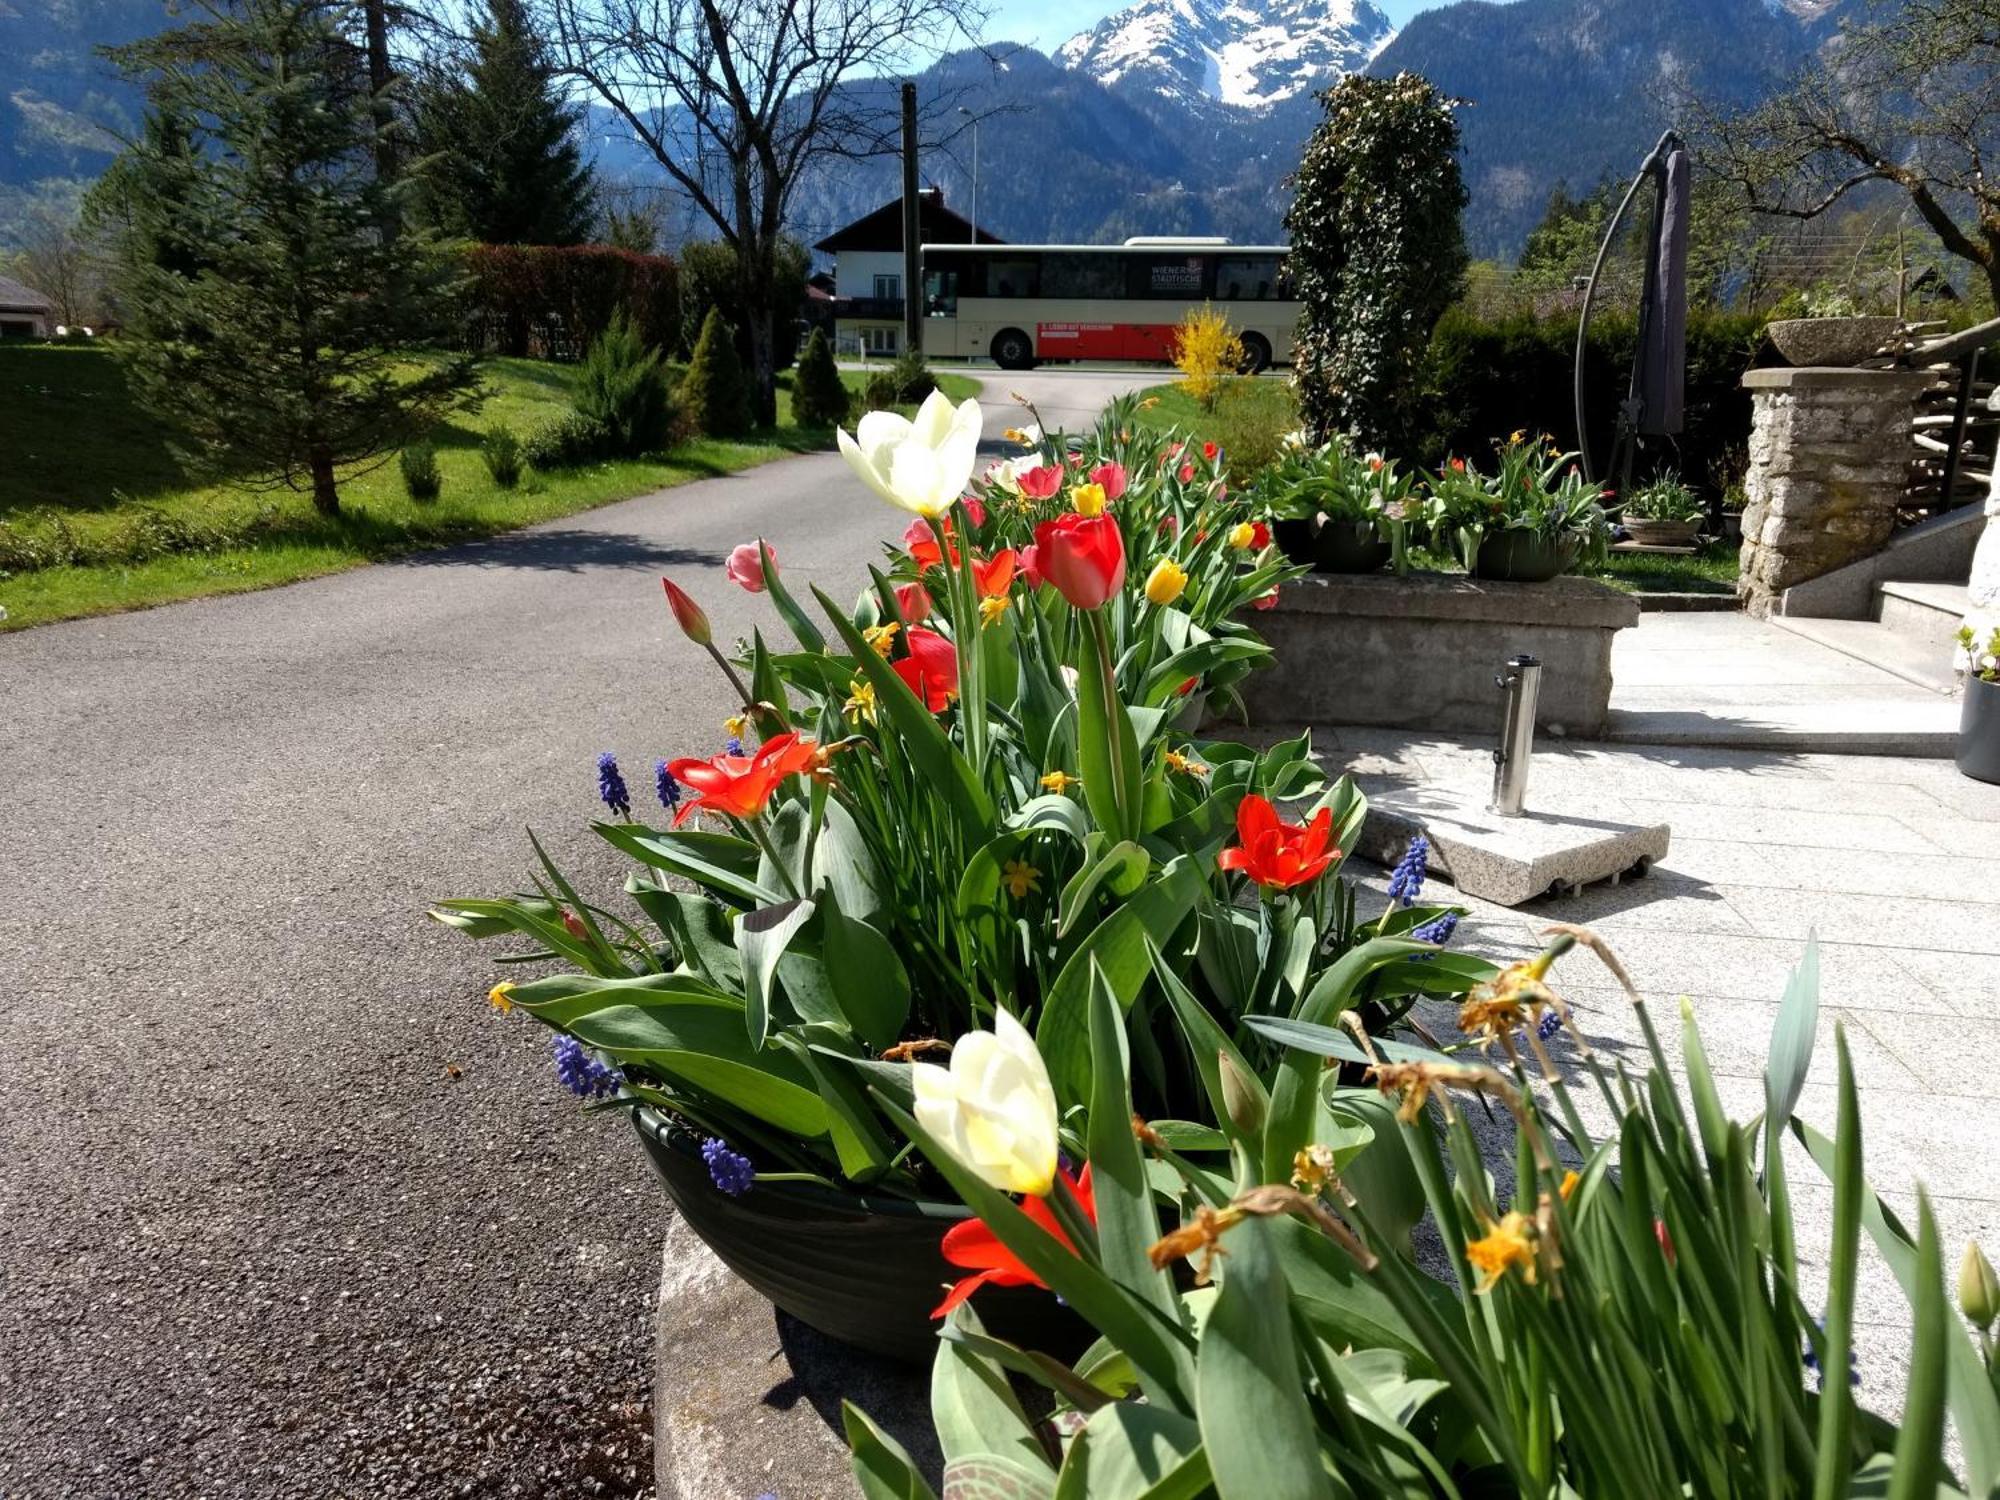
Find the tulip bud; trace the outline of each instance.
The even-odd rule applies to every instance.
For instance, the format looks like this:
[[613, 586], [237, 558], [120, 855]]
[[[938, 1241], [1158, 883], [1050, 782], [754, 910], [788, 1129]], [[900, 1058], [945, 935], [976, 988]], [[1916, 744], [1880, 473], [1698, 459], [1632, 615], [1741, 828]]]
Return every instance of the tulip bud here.
[[686, 637], [695, 644], [706, 646], [711, 644], [712, 634], [709, 622], [704, 612], [686, 592], [667, 578], [661, 578], [670, 608], [678, 626]]
[[1152, 604], [1163, 607], [1171, 604], [1180, 597], [1188, 581], [1188, 573], [1171, 559], [1161, 559], [1151, 571], [1145, 583], [1145, 596]]
[[1968, 1242], [1960, 1268], [1958, 1284], [1958, 1297], [1961, 1310], [1974, 1325], [1982, 1330], [1990, 1328], [2000, 1317], [2000, 1279], [1976, 1242]]
[[1229, 1053], [1219, 1051], [1218, 1060], [1221, 1088], [1225, 1110], [1233, 1124], [1246, 1135], [1254, 1136], [1262, 1131], [1264, 1123], [1264, 1103], [1255, 1083]]

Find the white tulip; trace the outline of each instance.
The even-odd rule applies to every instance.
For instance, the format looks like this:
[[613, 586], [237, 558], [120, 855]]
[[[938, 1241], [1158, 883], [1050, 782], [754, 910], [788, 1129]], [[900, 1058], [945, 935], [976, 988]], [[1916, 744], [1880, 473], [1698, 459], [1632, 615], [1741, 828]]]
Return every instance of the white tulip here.
[[1026, 1028], [1003, 1008], [996, 1011], [995, 1032], [969, 1031], [954, 1044], [949, 1068], [920, 1062], [913, 1064], [914, 1114], [919, 1123], [945, 1146], [962, 1165], [999, 1190], [1045, 1197], [1053, 1188], [1057, 1167], [1057, 1104], [1046, 1068]]
[[965, 491], [975, 466], [983, 419], [977, 399], [968, 399], [956, 407], [940, 391], [934, 390], [921, 405], [913, 422], [889, 411], [870, 412], [861, 418], [854, 437], [841, 428], [837, 434], [839, 449], [855, 472], [879, 495], [899, 507], [927, 517], [941, 516]]

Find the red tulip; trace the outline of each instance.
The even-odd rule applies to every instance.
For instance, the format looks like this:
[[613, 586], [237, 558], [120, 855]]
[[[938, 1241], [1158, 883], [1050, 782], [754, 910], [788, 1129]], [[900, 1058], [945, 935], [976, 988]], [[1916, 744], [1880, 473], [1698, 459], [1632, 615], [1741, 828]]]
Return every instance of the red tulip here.
[[1279, 590], [1274, 588], [1252, 601], [1252, 607], [1261, 611], [1268, 611], [1276, 608], [1279, 601]]
[[891, 662], [891, 667], [932, 714], [945, 709], [959, 690], [957, 651], [951, 641], [931, 630], [912, 627], [905, 635], [908, 655]]
[[1064, 472], [1059, 465], [1042, 465], [1027, 470], [1017, 475], [1017, 483], [1024, 497], [1035, 500], [1048, 500], [1058, 493], [1063, 482]]
[[1193, 692], [1198, 685], [1198, 676], [1189, 676], [1180, 683], [1176, 690], [1177, 696], [1186, 696]]
[[695, 644], [710, 645], [712, 638], [711, 627], [705, 614], [691, 597], [670, 579], [662, 577], [662, 582], [672, 614], [685, 637]]
[[1252, 536], [1252, 550], [1260, 551], [1270, 546], [1272, 538], [1269, 525], [1263, 521], [1257, 521], [1253, 523]]
[[1121, 498], [1127, 489], [1128, 475], [1124, 465], [1115, 461], [1108, 461], [1091, 469], [1088, 476], [1090, 481], [1103, 487], [1107, 501], [1114, 502]]
[[1039, 588], [1044, 581], [1039, 569], [1037, 548], [1031, 544], [1019, 550], [1017, 560], [1018, 570], [1031, 589]]
[[[1045, 1283], [1001, 1243], [986, 1223], [974, 1218], [957, 1224], [945, 1232], [940, 1249], [947, 1263], [977, 1273], [955, 1282], [931, 1317], [943, 1318], [983, 1285], [1047, 1287]], [[1075, 1248], [1043, 1198], [1030, 1196], [1019, 1204], [1024, 1214], [1071, 1249]], [[1086, 1164], [1080, 1180], [1062, 1174], [1092, 1223], [1096, 1222], [1091, 1168]]]
[[972, 567], [973, 576], [979, 595], [983, 598], [1003, 596], [1008, 592], [1017, 564], [1017, 555], [1013, 549], [1003, 549], [987, 561], [974, 560]]
[[929, 615], [932, 603], [929, 593], [921, 583], [909, 583], [896, 586], [894, 591], [897, 607], [904, 624], [912, 626], [919, 623]]
[[[766, 585], [762, 555], [762, 542], [741, 544], [732, 550], [725, 565], [726, 576], [746, 590], [754, 593], [764, 591]], [[775, 569], [776, 563], [774, 552], [772, 559]]]
[[[903, 533], [903, 544], [920, 571], [927, 571], [941, 560], [943, 555], [929, 521], [919, 516]], [[950, 563], [955, 568], [960, 561], [958, 549], [955, 544], [950, 547]], [[951, 538], [954, 530], [948, 518], [941, 522], [945, 537]]]
[[975, 528], [983, 527], [988, 516], [984, 504], [977, 496], [967, 495], [961, 499], [969, 522]]
[[1036, 530], [1036, 564], [1044, 580], [1054, 586], [1073, 607], [1086, 610], [1098, 608], [1119, 591], [1124, 581], [1127, 559], [1118, 523], [1106, 513], [1091, 517], [1069, 514], [1041, 524]]
[[1183, 464], [1178, 471], [1178, 479], [1184, 484], [1191, 482], [1194, 477], [1194, 469], [1192, 464]]
[[698, 794], [684, 802], [674, 820], [677, 826], [699, 807], [741, 819], [760, 815], [783, 780], [809, 767], [818, 748], [815, 740], [788, 733], [764, 741], [751, 755], [720, 755], [707, 760], [687, 758], [670, 762], [668, 769], [673, 778]]
[[1214, 441], [1205, 441], [1202, 446], [1202, 455], [1205, 460], [1213, 462], [1219, 453], [1219, 446]]
[[1331, 810], [1323, 807], [1308, 825], [1289, 824], [1280, 820], [1273, 805], [1261, 795], [1247, 794], [1237, 806], [1238, 845], [1221, 851], [1217, 865], [1224, 870], [1242, 870], [1259, 886], [1272, 890], [1286, 889], [1315, 880], [1342, 851], [1331, 844]]

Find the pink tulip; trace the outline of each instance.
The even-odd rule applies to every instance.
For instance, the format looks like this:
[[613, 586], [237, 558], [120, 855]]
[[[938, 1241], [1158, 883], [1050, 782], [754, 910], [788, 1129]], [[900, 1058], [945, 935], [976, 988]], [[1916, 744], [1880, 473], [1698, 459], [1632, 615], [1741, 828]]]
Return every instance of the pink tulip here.
[[1063, 483], [1063, 469], [1055, 465], [1045, 465], [1032, 468], [1018, 475], [1017, 481], [1023, 496], [1036, 500], [1046, 500], [1057, 494]]
[[905, 624], [911, 626], [918, 624], [930, 614], [932, 600], [928, 592], [920, 583], [905, 583], [894, 589], [897, 607]]
[[1128, 478], [1127, 472], [1123, 465], [1114, 461], [1108, 461], [1090, 470], [1089, 479], [1103, 488], [1107, 502], [1114, 502], [1121, 498], [1126, 491]]
[[[761, 550], [762, 542], [741, 544], [732, 550], [725, 565], [726, 576], [745, 590], [754, 593], [763, 592], [766, 586]], [[776, 567], [775, 554], [772, 567]]]

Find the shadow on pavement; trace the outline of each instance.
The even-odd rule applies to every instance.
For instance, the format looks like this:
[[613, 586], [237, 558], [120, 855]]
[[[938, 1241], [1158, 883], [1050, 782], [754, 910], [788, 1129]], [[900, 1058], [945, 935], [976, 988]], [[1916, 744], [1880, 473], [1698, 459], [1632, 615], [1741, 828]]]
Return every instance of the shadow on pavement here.
[[413, 554], [402, 560], [407, 566], [509, 568], [578, 573], [593, 568], [721, 565], [725, 555], [715, 551], [661, 543], [635, 534], [563, 528], [515, 532], [472, 543]]

